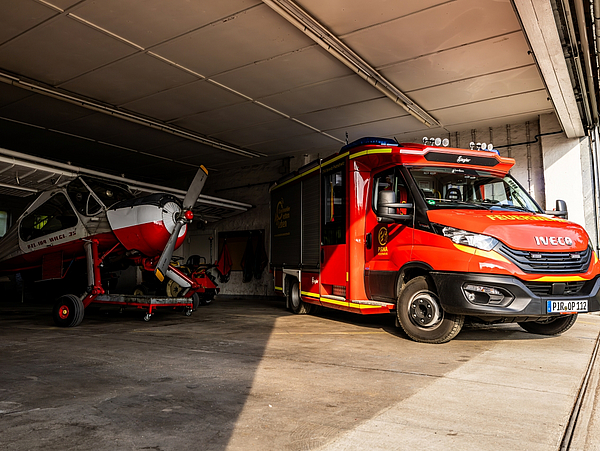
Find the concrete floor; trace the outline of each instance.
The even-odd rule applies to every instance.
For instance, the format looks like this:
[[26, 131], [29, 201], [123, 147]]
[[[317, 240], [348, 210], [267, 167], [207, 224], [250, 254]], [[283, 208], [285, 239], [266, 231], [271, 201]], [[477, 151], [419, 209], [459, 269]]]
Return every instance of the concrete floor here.
[[[574, 327], [561, 337], [543, 337], [525, 333], [516, 325], [464, 329], [452, 342], [442, 345], [416, 344], [397, 331], [391, 317], [365, 317], [327, 310], [315, 316], [297, 316], [286, 312], [282, 301], [225, 298], [201, 308], [190, 317], [164, 310], [145, 323], [139, 310], [88, 312], [81, 326], [68, 329], [54, 328], [49, 307], [0, 302], [0, 450], [371, 450], [557, 450], [600, 329], [600, 315], [581, 315]], [[598, 367], [571, 450], [600, 450]]]

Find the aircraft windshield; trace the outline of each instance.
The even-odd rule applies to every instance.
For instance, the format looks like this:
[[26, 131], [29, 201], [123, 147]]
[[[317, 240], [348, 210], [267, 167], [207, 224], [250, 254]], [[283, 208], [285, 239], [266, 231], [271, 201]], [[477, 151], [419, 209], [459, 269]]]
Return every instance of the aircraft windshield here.
[[[105, 207], [109, 208], [116, 203], [123, 200], [129, 199], [134, 197], [132, 193], [123, 185], [116, 183], [103, 181], [92, 178], [85, 177], [81, 179], [79, 178], [69, 184], [68, 189], [69, 196], [77, 209], [82, 214], [90, 216], [96, 214], [102, 210], [102, 205], [98, 202], [96, 198], [100, 200]], [[95, 196], [90, 193], [91, 189]]]
[[537, 204], [521, 186], [509, 175], [502, 178], [485, 171], [465, 168], [423, 167], [414, 167], [409, 169], [429, 209], [458, 208], [495, 209], [526, 211], [537, 213], [544, 213]]

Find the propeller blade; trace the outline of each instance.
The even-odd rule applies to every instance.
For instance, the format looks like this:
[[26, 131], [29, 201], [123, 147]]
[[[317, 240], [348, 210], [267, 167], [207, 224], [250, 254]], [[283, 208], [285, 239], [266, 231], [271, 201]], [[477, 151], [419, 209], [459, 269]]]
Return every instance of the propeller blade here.
[[184, 223], [181, 221], [177, 221], [175, 225], [174, 229], [162, 253], [158, 263], [155, 269], [154, 273], [158, 279], [162, 282], [167, 274], [167, 270], [171, 261], [177, 239], [180, 231]]
[[206, 168], [202, 164], [196, 174], [191, 184], [183, 201], [183, 209], [188, 210], [192, 209], [202, 190], [206, 180], [208, 172]]

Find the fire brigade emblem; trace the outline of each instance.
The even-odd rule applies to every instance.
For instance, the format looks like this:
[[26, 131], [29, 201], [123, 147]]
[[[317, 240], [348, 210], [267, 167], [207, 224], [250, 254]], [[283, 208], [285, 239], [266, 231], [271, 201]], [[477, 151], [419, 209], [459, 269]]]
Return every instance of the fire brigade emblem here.
[[285, 228], [289, 225], [287, 221], [290, 217], [290, 207], [284, 205], [284, 201], [282, 198], [277, 204], [274, 218], [275, 224], [278, 229]]
[[377, 253], [380, 255], [388, 255], [387, 243], [388, 241], [388, 231], [387, 227], [382, 227], [379, 229], [378, 236], [378, 243], [379, 245], [377, 249]]

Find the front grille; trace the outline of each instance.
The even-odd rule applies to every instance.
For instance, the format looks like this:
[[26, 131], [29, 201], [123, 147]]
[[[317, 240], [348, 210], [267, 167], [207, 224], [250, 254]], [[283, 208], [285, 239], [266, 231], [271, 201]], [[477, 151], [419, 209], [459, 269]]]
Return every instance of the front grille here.
[[512, 249], [502, 243], [494, 249], [514, 263], [523, 271], [527, 273], [560, 274], [570, 274], [583, 273], [587, 272], [591, 259], [592, 252], [589, 246], [585, 251], [573, 252], [535, 252]]
[[[527, 282], [525, 284], [529, 290], [533, 292], [536, 296], [547, 296], [553, 294], [553, 283], [539, 282]], [[574, 296], [580, 294], [580, 293], [586, 282], [587, 281], [578, 281], [576, 282], [567, 282], [563, 285], [565, 285], [564, 293], [560, 294], [562, 296]]]

